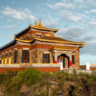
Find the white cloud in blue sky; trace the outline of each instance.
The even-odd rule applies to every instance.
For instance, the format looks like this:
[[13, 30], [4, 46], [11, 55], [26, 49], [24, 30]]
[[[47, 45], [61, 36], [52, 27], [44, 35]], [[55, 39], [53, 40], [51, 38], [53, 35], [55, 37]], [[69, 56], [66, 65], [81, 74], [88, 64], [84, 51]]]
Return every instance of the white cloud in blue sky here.
[[31, 24], [34, 25], [35, 18], [36, 19], [38, 23], [39, 19], [40, 17], [44, 26], [50, 28], [60, 28], [60, 29], [56, 34], [57, 36], [73, 41], [85, 41], [86, 39], [86, 43], [87, 45], [85, 47], [80, 49], [80, 64], [84, 64], [87, 62], [96, 64], [96, 0], [34, 0], [22, 0], [24, 1], [18, 0], [0, 0], [0, 41], [4, 40], [2, 41], [4, 42], [0, 42], [0, 47], [11, 41], [13, 38], [14, 33], [18, 33], [24, 29], [29, 26], [29, 23], [33, 23]]

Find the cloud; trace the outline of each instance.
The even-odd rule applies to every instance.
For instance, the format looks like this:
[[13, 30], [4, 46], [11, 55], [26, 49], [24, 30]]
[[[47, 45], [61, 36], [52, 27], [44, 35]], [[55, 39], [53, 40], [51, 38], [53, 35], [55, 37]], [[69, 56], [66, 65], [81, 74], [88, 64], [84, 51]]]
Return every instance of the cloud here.
[[17, 29], [16, 25], [12, 25], [14, 26], [2, 26], [2, 28], [8, 28]]
[[35, 21], [36, 17], [34, 17], [31, 13], [29, 9], [25, 8], [24, 10], [20, 11], [19, 11], [15, 9], [13, 9], [8, 6], [3, 8], [5, 9], [1, 11], [1, 13], [7, 16], [12, 17], [16, 19], [23, 20], [27, 20], [33, 22]]
[[79, 14], [81, 13], [77, 14], [77, 16], [80, 16], [88, 19], [92, 19], [91, 18], [83, 14]]
[[96, 9], [92, 9], [91, 12], [95, 14], [96, 14]]
[[96, 0], [86, 0], [88, 1], [83, 3], [89, 4], [93, 6], [96, 6]]
[[[52, 20], [47, 20], [44, 24], [45, 27], [50, 28], [55, 28], [59, 26], [59, 23], [54, 19]], [[49, 24], [49, 22], [50, 22], [50, 23]]]
[[7, 21], [12, 23], [14, 24], [18, 23], [16, 24], [20, 24], [20, 22], [15, 21], [8, 19], [7, 20]]
[[89, 11], [84, 11], [84, 13], [89, 14], [91, 12]]
[[85, 5], [81, 5], [77, 6], [77, 8], [87, 8], [87, 6]]
[[45, 8], [41, 8], [38, 4], [37, 7], [38, 7], [40, 11], [45, 11], [46, 9]]
[[84, 3], [84, 0], [73, 0], [74, 3]]
[[55, 4], [52, 4], [46, 3], [48, 7], [53, 8], [51, 9], [55, 9], [62, 8], [62, 7], [68, 9], [74, 10], [76, 6], [73, 4], [68, 4], [60, 2], [59, 2]]
[[96, 28], [96, 22], [92, 21], [89, 23], [90, 28], [91, 27], [92, 28]]
[[96, 42], [93, 43], [92, 41], [91, 43], [87, 43], [85, 47], [80, 49], [80, 55], [84, 55], [82, 54], [89, 55], [96, 55]]
[[84, 0], [73, 0], [73, 3], [80, 4], [87, 5], [90, 6], [88, 5], [92, 6], [90, 5], [95, 6], [96, 6], [96, 0], [86, 0], [88, 1]]
[[96, 35], [89, 35], [83, 38], [85, 41], [91, 42], [93, 42], [91, 41], [95, 39], [96, 41]]
[[[52, 18], [50, 14], [48, 14], [48, 20], [47, 20], [43, 23], [44, 25], [44, 27], [51, 28], [57, 28], [59, 25], [58, 21], [60, 21], [60, 19], [58, 18]], [[49, 22], [50, 22], [50, 23], [49, 24]]]
[[79, 23], [85, 23], [86, 22], [82, 17], [74, 15], [70, 12], [66, 10], [62, 11], [60, 11], [61, 17], [70, 21], [73, 21]]
[[55, 33], [60, 37], [68, 40], [75, 41], [81, 41], [79, 42], [83, 41], [82, 38], [84, 37], [82, 37], [86, 32], [86, 31], [83, 27], [77, 26], [70, 26], [72, 27], [68, 27], [64, 29], [60, 29], [59, 32]]

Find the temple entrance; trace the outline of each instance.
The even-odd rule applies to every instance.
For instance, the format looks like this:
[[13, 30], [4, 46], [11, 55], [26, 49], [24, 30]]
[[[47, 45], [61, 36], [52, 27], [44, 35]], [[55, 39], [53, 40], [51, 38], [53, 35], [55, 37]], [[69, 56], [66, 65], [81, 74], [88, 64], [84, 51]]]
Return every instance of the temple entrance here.
[[62, 53], [59, 57], [58, 55], [58, 59], [57, 62], [63, 65], [63, 68], [69, 68], [69, 57], [67, 55], [63, 54]]

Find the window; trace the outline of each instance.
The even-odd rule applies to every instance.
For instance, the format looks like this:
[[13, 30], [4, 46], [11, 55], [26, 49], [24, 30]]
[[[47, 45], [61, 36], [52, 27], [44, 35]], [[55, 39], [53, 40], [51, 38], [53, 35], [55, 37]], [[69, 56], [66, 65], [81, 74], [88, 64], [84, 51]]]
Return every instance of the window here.
[[50, 59], [49, 61], [50, 57], [49, 59], [49, 54], [43, 54], [43, 63], [50, 63]]
[[9, 52], [9, 55], [11, 55], [11, 52]]
[[14, 63], [16, 63], [17, 59], [17, 50], [15, 50], [14, 55]]
[[40, 35], [36, 35], [37, 38], [38, 36], [38, 38], [42, 36]]
[[23, 50], [22, 53], [22, 62], [29, 62], [29, 50]]
[[8, 56], [7, 52], [6, 55], [7, 56]]
[[1, 56], [4, 57], [4, 55]]
[[72, 55], [72, 64], [75, 64], [74, 55]]

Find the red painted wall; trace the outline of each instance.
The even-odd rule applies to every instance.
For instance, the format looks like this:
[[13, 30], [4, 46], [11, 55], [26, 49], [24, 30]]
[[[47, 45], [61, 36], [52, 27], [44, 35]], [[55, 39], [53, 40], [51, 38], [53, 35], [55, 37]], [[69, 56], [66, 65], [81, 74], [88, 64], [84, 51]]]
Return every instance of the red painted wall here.
[[[37, 67], [36, 69], [41, 71], [42, 72], [55, 72], [60, 70], [60, 67]], [[17, 68], [19, 67], [15, 68], [8, 68], [4, 67], [6, 68], [0, 68], [0, 73], [5, 73], [7, 69], [9, 70], [16, 71], [17, 70], [18, 71], [27, 69], [25, 68]]]
[[96, 70], [96, 67], [90, 67], [90, 70]]

